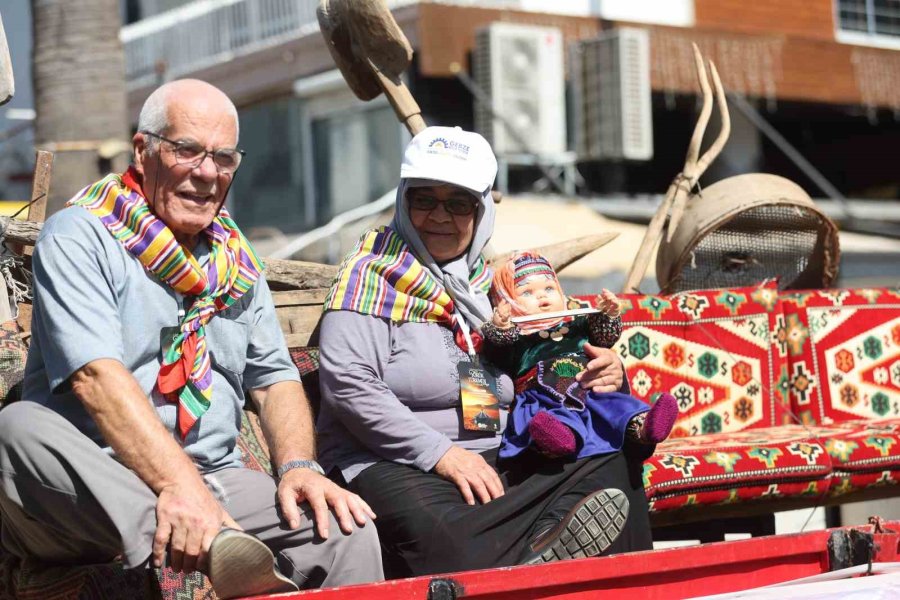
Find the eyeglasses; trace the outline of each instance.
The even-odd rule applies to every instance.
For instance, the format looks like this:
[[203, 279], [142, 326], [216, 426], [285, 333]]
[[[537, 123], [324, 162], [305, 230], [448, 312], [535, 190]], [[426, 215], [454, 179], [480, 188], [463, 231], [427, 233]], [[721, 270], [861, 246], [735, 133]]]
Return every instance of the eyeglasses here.
[[235, 172], [240, 164], [245, 151], [233, 148], [221, 148], [208, 150], [196, 141], [175, 141], [149, 131], [141, 131], [141, 133], [171, 144], [176, 163], [194, 168], [198, 167], [205, 159], [207, 155], [211, 156], [219, 174], [231, 174]]
[[442, 204], [445, 211], [451, 215], [460, 216], [467, 216], [474, 213], [477, 205], [474, 201], [463, 199], [452, 198], [445, 201], [441, 201], [432, 196], [426, 195], [420, 195], [413, 193], [408, 198], [410, 209], [430, 212], [436, 208], [438, 204]]

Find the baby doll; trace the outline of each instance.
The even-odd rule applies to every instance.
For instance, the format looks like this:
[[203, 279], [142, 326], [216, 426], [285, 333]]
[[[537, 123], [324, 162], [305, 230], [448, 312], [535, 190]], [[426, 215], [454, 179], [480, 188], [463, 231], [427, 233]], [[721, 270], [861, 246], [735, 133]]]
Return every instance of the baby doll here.
[[610, 349], [621, 335], [622, 327], [617, 297], [605, 289], [597, 301], [598, 313], [536, 320], [515, 325], [510, 318], [567, 310], [567, 303], [554, 270], [546, 259], [534, 253], [524, 252], [517, 254], [495, 272], [491, 293], [495, 309], [492, 321], [482, 326], [485, 356], [515, 379], [516, 396], [498, 454], [502, 458], [512, 458], [530, 446], [549, 457], [587, 457], [620, 450], [626, 437], [639, 443], [654, 444], [666, 439], [679, 412], [674, 397], [668, 394], [659, 395], [652, 407], [633, 397], [619, 392], [599, 393], [583, 389], [575, 377], [584, 370], [588, 360], [583, 351], [584, 342]]

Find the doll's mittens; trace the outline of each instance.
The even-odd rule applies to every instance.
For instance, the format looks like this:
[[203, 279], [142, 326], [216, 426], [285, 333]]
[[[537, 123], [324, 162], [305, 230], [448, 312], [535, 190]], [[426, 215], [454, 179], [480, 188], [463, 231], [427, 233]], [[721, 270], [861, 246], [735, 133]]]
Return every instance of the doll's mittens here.
[[532, 419], [528, 426], [530, 435], [535, 448], [544, 455], [553, 458], [571, 455], [576, 451], [577, 445], [575, 436], [572, 430], [546, 411], [539, 411]]
[[656, 444], [666, 439], [670, 433], [678, 416], [678, 405], [676, 400], [671, 394], [663, 393], [657, 397], [656, 401], [646, 415], [641, 432], [641, 442], [649, 444]]

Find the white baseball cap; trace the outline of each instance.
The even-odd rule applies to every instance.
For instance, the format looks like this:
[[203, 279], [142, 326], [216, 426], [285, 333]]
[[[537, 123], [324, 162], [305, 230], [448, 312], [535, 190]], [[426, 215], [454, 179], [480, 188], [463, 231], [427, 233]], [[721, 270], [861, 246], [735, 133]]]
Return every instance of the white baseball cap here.
[[412, 139], [405, 150], [401, 167], [401, 179], [424, 179], [453, 184], [468, 189], [480, 197], [492, 187], [497, 173], [497, 162], [489, 143], [479, 134], [463, 130], [459, 127], [447, 127], [433, 126], [425, 129]]

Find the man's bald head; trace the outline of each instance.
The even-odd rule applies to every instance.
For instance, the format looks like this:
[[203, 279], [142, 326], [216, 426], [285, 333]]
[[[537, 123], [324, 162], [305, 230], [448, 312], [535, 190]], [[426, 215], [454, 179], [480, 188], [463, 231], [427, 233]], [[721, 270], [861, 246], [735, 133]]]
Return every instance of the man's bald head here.
[[138, 131], [146, 131], [160, 135], [165, 135], [170, 126], [173, 111], [201, 114], [217, 111], [223, 111], [234, 117], [235, 135], [235, 146], [237, 142], [239, 127], [237, 110], [232, 102], [221, 90], [206, 82], [195, 79], [181, 79], [164, 84], [155, 90], [146, 100], [140, 113], [138, 124]]

